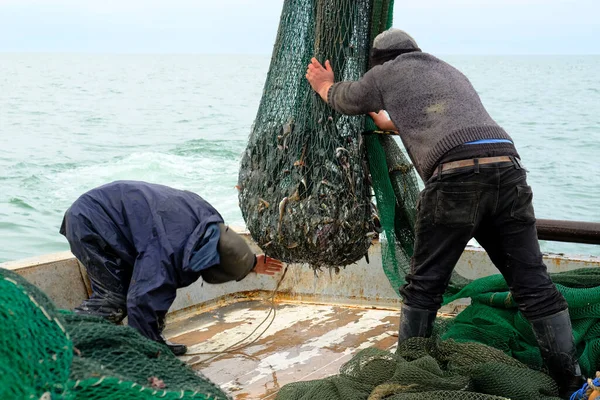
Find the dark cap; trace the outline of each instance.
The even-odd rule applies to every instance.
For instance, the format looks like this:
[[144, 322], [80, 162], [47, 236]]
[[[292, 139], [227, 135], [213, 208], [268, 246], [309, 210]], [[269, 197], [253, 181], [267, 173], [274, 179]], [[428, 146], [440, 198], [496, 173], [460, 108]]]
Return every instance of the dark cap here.
[[371, 66], [379, 65], [394, 59], [400, 55], [413, 52], [421, 51], [416, 42], [409, 34], [402, 30], [393, 28], [391, 28], [376, 36], [373, 43], [370, 56], [370, 60]]
[[219, 225], [220, 236], [218, 244], [218, 250], [220, 258], [220, 264], [202, 271], [202, 276], [205, 281], [209, 283], [222, 283], [235, 280], [239, 281], [246, 277], [254, 267], [256, 262], [256, 256], [244, 239], [238, 234], [225, 225], [221, 223]]
[[390, 28], [376, 36], [372, 48], [380, 50], [420, 50], [416, 42], [409, 34], [402, 30], [394, 28]]

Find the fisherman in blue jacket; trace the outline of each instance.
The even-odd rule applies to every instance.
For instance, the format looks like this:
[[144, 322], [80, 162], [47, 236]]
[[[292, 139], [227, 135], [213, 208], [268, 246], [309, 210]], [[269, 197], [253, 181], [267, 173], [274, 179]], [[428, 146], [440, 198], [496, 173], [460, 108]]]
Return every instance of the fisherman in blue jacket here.
[[177, 289], [190, 285], [201, 277], [208, 283], [214, 284], [242, 280], [252, 271], [261, 274], [272, 275], [281, 270], [281, 262], [262, 255], [256, 256], [242, 237], [226, 226], [220, 214], [199, 195], [161, 185], [135, 181], [116, 181], [91, 190], [79, 197], [65, 213], [60, 232], [67, 238], [72, 252], [85, 267], [92, 285], [92, 296], [75, 309], [76, 313], [101, 316], [118, 324], [127, 316], [129, 324], [147, 338], [166, 344], [176, 356], [185, 354], [187, 346], [169, 343], [162, 334], [166, 314], [175, 299]]

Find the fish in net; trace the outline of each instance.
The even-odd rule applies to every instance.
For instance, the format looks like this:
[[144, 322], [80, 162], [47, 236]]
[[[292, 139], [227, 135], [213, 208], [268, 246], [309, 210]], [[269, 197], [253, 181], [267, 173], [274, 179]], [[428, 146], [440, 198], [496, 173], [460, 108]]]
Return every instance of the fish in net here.
[[333, 0], [329, 1], [300, 0], [284, 2], [280, 25], [259, 109], [241, 162], [238, 185], [240, 206], [248, 229], [256, 243], [269, 255], [287, 262], [306, 263], [316, 266], [344, 266], [355, 262], [364, 256], [377, 233], [379, 222], [373, 202], [364, 140], [361, 134], [364, 130], [365, 116], [345, 116], [334, 111], [313, 92], [304, 76], [311, 57], [335, 60], [335, 75], [343, 79], [357, 79], [364, 73], [368, 61], [370, 1]]

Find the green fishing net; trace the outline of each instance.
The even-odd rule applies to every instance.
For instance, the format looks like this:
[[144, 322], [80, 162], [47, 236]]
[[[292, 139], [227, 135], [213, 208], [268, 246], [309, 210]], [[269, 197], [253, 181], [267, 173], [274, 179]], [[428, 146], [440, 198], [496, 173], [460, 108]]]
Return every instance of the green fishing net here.
[[[353, 263], [365, 256], [374, 238], [378, 237], [382, 247], [384, 271], [397, 293], [410, 267], [410, 259], [413, 252], [415, 213], [419, 190], [416, 171], [391, 135], [367, 134], [377, 129], [370, 118], [363, 116], [346, 116], [334, 111], [311, 89], [305, 77], [307, 66], [313, 56], [323, 62], [330, 60], [337, 80], [357, 80], [368, 70], [370, 48], [374, 37], [392, 24], [393, 0], [284, 0], [277, 37], [259, 108], [240, 166], [238, 190], [240, 207], [248, 229], [254, 240], [266, 254], [286, 262], [307, 263], [315, 267], [339, 267]], [[462, 287], [466, 282], [455, 274]]]
[[305, 77], [307, 66], [313, 56], [324, 62], [330, 58], [337, 79], [358, 79], [365, 71], [370, 43], [369, 23], [371, 2], [364, 0], [333, 0], [327, 1], [289, 0], [284, 2], [278, 33], [260, 105], [241, 164], [239, 176], [239, 202], [247, 227], [256, 243], [269, 255], [287, 262], [308, 263], [314, 266], [345, 266], [358, 260], [365, 255], [375, 236], [378, 223], [371, 199], [371, 190], [363, 137], [365, 116], [344, 116], [332, 110], [310, 87]]
[[66, 400], [123, 399], [184, 399], [188, 400], [229, 399], [218, 387], [177, 359], [165, 346], [145, 338], [131, 327], [115, 325], [97, 317], [82, 316], [57, 310], [52, 303], [41, 291], [18, 275], [0, 268], [0, 399], [62, 399]]

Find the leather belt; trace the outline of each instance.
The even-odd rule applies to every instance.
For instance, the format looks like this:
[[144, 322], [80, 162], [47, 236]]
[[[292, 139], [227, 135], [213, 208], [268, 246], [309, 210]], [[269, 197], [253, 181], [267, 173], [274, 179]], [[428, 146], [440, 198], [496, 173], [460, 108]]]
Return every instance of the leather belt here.
[[[520, 168], [521, 166], [520, 160], [516, 158], [511, 157], [507, 156], [496, 156], [498, 157], [477, 158], [473, 159], [459, 160], [442, 164], [441, 169], [442, 173], [451, 170], [459, 168], [467, 167], [476, 165], [476, 163], [480, 165], [488, 164], [509, 162], [512, 163], [517, 162]], [[438, 165], [435, 170], [432, 177], [436, 177], [440, 169]]]

